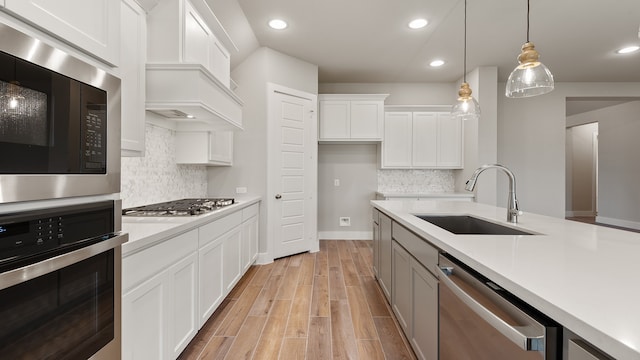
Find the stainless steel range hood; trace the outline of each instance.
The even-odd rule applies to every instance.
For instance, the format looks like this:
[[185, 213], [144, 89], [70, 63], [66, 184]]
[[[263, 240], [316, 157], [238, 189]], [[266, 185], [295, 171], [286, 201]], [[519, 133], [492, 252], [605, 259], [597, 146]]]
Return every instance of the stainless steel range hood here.
[[161, 64], [155, 63], [146, 65], [146, 110], [175, 121], [178, 130], [207, 130], [211, 129], [242, 130], [242, 100], [203, 66], [199, 64], [179, 63]]

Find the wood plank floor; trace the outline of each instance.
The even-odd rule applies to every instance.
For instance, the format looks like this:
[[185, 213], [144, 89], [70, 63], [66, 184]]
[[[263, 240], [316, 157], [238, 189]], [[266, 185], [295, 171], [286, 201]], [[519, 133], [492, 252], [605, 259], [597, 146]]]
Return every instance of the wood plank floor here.
[[392, 359], [416, 359], [400, 331], [396, 321], [376, 282], [371, 269], [372, 255], [371, 241], [321, 240], [319, 253], [305, 253], [279, 259], [268, 265], [252, 266], [249, 270], [181, 355], [179, 359]]

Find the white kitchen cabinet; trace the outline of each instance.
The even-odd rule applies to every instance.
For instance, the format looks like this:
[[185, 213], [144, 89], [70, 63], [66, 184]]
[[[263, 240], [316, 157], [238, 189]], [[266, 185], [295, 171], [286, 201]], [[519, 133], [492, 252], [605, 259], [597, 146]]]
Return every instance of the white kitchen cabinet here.
[[188, 0], [165, 0], [157, 4], [148, 14], [148, 62], [153, 63], [183, 63], [200, 64], [218, 79], [226, 88], [230, 88], [230, 54], [222, 43], [216, 37], [202, 16]]
[[240, 264], [240, 257], [242, 212], [239, 211], [202, 226], [198, 229], [199, 237], [199, 300], [198, 320], [200, 327], [204, 324], [243, 274]]
[[122, 335], [123, 341], [122, 355], [124, 359], [175, 359], [194, 337], [199, 327], [196, 319], [197, 301], [197, 249], [198, 233], [196, 229], [164, 242], [160, 245], [146, 249], [123, 259]]
[[121, 115], [121, 152], [123, 156], [144, 156], [145, 144], [145, 85], [146, 41], [146, 12], [133, 0], [121, 0], [121, 58], [120, 65], [122, 114]]
[[119, 65], [120, 59], [120, 2], [111, 0], [95, 0], [91, 1], [81, 0], [4, 0], [5, 10], [25, 20], [34, 26], [44, 30], [54, 36], [114, 67]]
[[382, 131], [384, 112], [384, 100], [389, 94], [321, 94], [318, 96], [319, 106], [319, 141], [378, 141], [382, 140]]
[[463, 167], [463, 125], [460, 119], [452, 118], [449, 113], [439, 112], [420, 112], [398, 111], [398, 112], [385, 112], [384, 131], [384, 137], [381, 147], [381, 168], [416, 169], [457, 169]]
[[391, 298], [392, 266], [392, 222], [390, 218], [381, 212], [379, 215], [379, 231], [380, 235], [379, 246], [379, 266], [380, 264], [378, 281], [388, 302], [391, 302]]
[[259, 237], [259, 204], [255, 204], [242, 210], [242, 232], [241, 261], [243, 273], [254, 263], [258, 255]]
[[184, 132], [180, 131], [176, 133], [176, 162], [180, 164], [196, 164], [214, 166], [231, 166], [233, 162], [233, 131], [206, 131]]

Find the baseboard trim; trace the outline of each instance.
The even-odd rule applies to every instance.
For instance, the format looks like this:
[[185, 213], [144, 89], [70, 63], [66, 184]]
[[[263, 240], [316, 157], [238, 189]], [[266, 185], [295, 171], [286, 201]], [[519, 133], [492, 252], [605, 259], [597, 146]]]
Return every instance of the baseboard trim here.
[[596, 220], [595, 218], [596, 223], [600, 223], [610, 225], [639, 230], [640, 230], [640, 222], [636, 222], [632, 221], [605, 217], [600, 216], [596, 216]]
[[318, 238], [324, 240], [373, 240], [373, 231], [319, 231], [318, 234]]

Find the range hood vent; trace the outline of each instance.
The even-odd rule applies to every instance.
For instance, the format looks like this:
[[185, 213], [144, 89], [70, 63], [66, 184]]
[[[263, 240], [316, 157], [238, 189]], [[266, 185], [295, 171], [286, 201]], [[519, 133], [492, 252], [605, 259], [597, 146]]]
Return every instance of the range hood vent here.
[[162, 64], [155, 63], [146, 65], [146, 110], [153, 113], [175, 121], [177, 130], [242, 130], [242, 110], [243, 102], [237, 95], [213, 75], [210, 71], [200, 64], [178, 63]]

